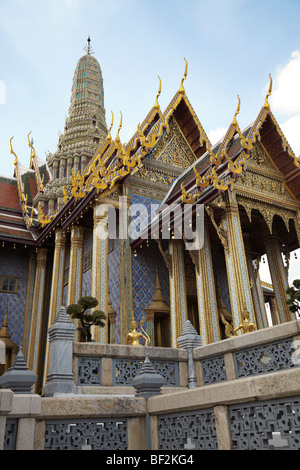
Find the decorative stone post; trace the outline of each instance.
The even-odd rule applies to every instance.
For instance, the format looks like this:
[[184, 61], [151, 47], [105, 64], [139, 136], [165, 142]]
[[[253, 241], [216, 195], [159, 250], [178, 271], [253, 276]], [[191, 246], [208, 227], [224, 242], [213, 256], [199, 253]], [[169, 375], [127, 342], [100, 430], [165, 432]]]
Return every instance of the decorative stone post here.
[[[165, 383], [165, 379], [161, 375], [157, 373], [147, 354], [145, 360], [138, 374], [133, 380], [131, 384], [137, 391], [136, 396], [139, 397], [144, 397], [147, 401], [150, 396], [161, 394], [161, 388]], [[151, 424], [151, 418], [149, 413], [147, 411], [145, 418], [146, 440], [146, 446], [147, 450], [152, 450]]]
[[44, 396], [53, 396], [57, 393], [75, 393], [76, 391], [72, 369], [73, 355], [73, 344], [76, 328], [66, 312], [66, 308], [62, 306], [59, 311], [53, 325], [48, 329], [50, 346], [49, 364], [47, 380], [43, 393]]
[[35, 383], [37, 379], [37, 375], [33, 372], [28, 369], [27, 365], [24, 360], [24, 359], [21, 347], [17, 354], [15, 364], [5, 373], [0, 377], [0, 387], [3, 388], [12, 390], [16, 394], [32, 394], [32, 388]]
[[189, 320], [187, 320], [183, 327], [181, 336], [177, 340], [179, 347], [182, 348], [187, 349], [188, 353], [188, 388], [195, 388], [198, 386], [196, 377], [195, 368], [193, 357], [193, 349], [197, 347], [201, 346], [201, 338], [198, 334], [193, 326]]

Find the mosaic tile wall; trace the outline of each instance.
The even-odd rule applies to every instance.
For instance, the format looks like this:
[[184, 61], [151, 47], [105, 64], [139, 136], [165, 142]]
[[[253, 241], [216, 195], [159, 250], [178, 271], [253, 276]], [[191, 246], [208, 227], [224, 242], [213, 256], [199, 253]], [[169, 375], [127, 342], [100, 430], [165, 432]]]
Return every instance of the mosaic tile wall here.
[[[155, 291], [156, 281], [156, 271], [158, 268], [158, 272], [162, 290], [166, 303], [170, 305], [169, 277], [169, 273], [161, 254], [155, 241], [150, 242], [148, 248], [138, 249], [137, 252], [137, 256], [132, 255], [132, 270], [133, 292], [133, 305], [134, 317], [138, 322], [142, 320], [145, 313], [145, 308], [151, 305]], [[144, 327], [146, 330], [146, 323]]]
[[225, 306], [228, 313], [232, 314], [231, 307], [230, 298], [225, 260], [223, 250], [218, 246], [212, 246], [211, 253], [212, 251], [213, 268], [215, 277], [215, 281], [216, 285], [218, 284], [220, 291], [221, 296]]
[[[157, 245], [155, 241], [149, 240], [149, 248], [144, 245], [143, 249], [137, 249], [137, 256], [132, 255], [132, 273], [133, 295], [133, 310], [134, 316], [139, 323], [142, 320], [145, 314], [144, 309], [150, 306], [155, 292], [156, 278], [156, 271], [158, 270], [161, 286], [165, 299], [169, 306], [170, 302], [169, 299], [170, 295], [169, 290], [169, 274], [166, 266]], [[151, 220], [151, 204], [159, 205], [160, 201], [149, 198], [139, 195], [131, 194], [131, 200], [132, 204], [142, 204], [147, 207], [148, 217], [148, 224]]]
[[8, 312], [8, 326], [11, 339], [15, 344], [19, 345], [22, 343], [24, 330], [26, 308], [27, 292], [27, 284], [29, 269], [29, 261], [28, 252], [22, 247], [20, 253], [18, 249], [14, 250], [4, 249], [1, 250], [0, 276], [14, 277], [18, 278], [18, 286], [17, 293], [8, 293], [0, 292], [0, 326], [1, 328], [5, 315], [7, 309]]

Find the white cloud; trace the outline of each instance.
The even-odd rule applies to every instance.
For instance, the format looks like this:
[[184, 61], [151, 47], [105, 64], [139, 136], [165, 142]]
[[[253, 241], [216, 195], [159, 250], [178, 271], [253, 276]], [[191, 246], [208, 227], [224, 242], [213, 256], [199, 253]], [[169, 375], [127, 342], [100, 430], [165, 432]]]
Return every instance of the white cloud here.
[[274, 79], [272, 94], [270, 100], [271, 107], [274, 112], [288, 115], [291, 114], [300, 113], [300, 85], [299, 87], [300, 79], [300, 51], [296, 50], [291, 55], [289, 62], [284, 67], [279, 70], [277, 75]]
[[224, 137], [226, 132], [227, 132], [227, 128], [223, 127], [219, 127], [221, 128], [217, 128], [214, 130], [209, 131], [208, 136], [209, 139], [212, 145], [213, 145], [219, 142], [220, 139]]
[[296, 155], [299, 156], [300, 154], [300, 115], [297, 115], [292, 117], [286, 121], [282, 124], [280, 126], [285, 136], [293, 150]]

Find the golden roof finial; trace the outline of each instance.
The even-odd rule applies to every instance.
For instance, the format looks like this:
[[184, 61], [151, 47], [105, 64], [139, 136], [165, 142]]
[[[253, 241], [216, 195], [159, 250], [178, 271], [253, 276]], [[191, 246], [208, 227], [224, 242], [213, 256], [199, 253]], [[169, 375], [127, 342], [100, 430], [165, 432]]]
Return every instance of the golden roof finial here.
[[111, 142], [112, 138], [111, 137], [111, 129], [112, 131], [114, 116], [112, 111], [111, 113], [112, 115], [110, 128], [109, 129], [107, 137], [107, 141]]
[[14, 165], [16, 165], [18, 160], [16, 153], [13, 151], [12, 144], [11, 142], [14, 137], [13, 136], [10, 140], [10, 150], [11, 154], [13, 154], [15, 156]]
[[188, 64], [186, 59], [184, 58], [186, 64], [185, 66], [185, 70], [184, 75], [181, 81], [179, 92], [184, 94], [185, 92], [183, 85], [183, 82], [186, 80], [187, 76]]
[[120, 122], [116, 137], [115, 141], [116, 139], [116, 142], [120, 143], [118, 142], [120, 142], [119, 133], [122, 127], [122, 121], [123, 115], [122, 117], [122, 113], [120, 110]]
[[161, 93], [161, 79], [158, 75], [159, 83], [159, 87], [158, 92], [156, 98], [155, 104], [154, 107], [155, 109], [159, 109], [158, 99]]
[[237, 96], [238, 98], [238, 104], [237, 109], [234, 116], [233, 121], [233, 125], [237, 126], [237, 118], [236, 120], [238, 113], [239, 115], [240, 109], [240, 103], [241, 101], [239, 95]]
[[270, 105], [269, 104], [268, 99], [272, 92], [272, 86], [273, 82], [272, 79], [271, 74], [269, 74], [270, 82], [269, 89], [265, 99], [264, 108], [266, 109], [270, 109]]

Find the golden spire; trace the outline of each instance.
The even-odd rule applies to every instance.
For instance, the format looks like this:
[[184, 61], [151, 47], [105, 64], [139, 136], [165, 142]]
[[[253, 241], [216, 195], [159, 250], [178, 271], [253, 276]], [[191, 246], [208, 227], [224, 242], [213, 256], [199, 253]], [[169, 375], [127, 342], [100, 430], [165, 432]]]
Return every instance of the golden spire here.
[[32, 131], [30, 131], [27, 136], [28, 141], [28, 145], [31, 149], [31, 154], [30, 167], [31, 169], [33, 165], [32, 163], [35, 156], [35, 150], [33, 146], [33, 141], [30, 141], [29, 136], [30, 135]]
[[236, 118], [240, 111], [240, 103], [241, 101], [239, 95], [238, 96], [238, 104], [237, 109], [234, 116], [233, 121], [233, 125], [237, 126], [238, 125], [237, 120]]
[[30, 131], [27, 136], [28, 144], [28, 145], [31, 149], [30, 164], [30, 169], [34, 169], [36, 176], [38, 191], [43, 193], [44, 189], [44, 184], [43, 186], [44, 178], [44, 174], [42, 180], [41, 177], [36, 158], [36, 154], [35, 149], [33, 145], [33, 139], [30, 141], [29, 137], [32, 131]]
[[122, 113], [120, 110], [120, 122], [116, 137], [116, 139], [115, 139], [117, 143], [120, 143], [119, 133], [122, 127], [122, 121], [123, 115], [122, 117]]
[[111, 124], [109, 129], [107, 137], [107, 141], [111, 142], [112, 138], [111, 137], [111, 132], [113, 125], [114, 117], [113, 112], [111, 112], [112, 116], [111, 120]]
[[159, 81], [159, 89], [157, 94], [155, 103], [154, 107], [155, 109], [159, 109], [158, 99], [161, 93], [161, 80], [159, 76], [158, 75]]
[[179, 90], [180, 93], [184, 94], [185, 92], [183, 85], [183, 82], [186, 80], [187, 76], [188, 64], [185, 58], [184, 59], [186, 64], [185, 66], [185, 70], [183, 78], [182, 78]]
[[268, 99], [272, 92], [272, 83], [273, 83], [272, 79], [271, 74], [269, 74], [270, 82], [269, 89], [265, 99], [264, 108], [266, 109], [270, 109], [270, 105], [269, 104]]
[[10, 140], [10, 149], [11, 155], [12, 153], [15, 157], [14, 164], [16, 167], [18, 160], [16, 153], [13, 151], [12, 144], [11, 142], [14, 137], [13, 136]]

